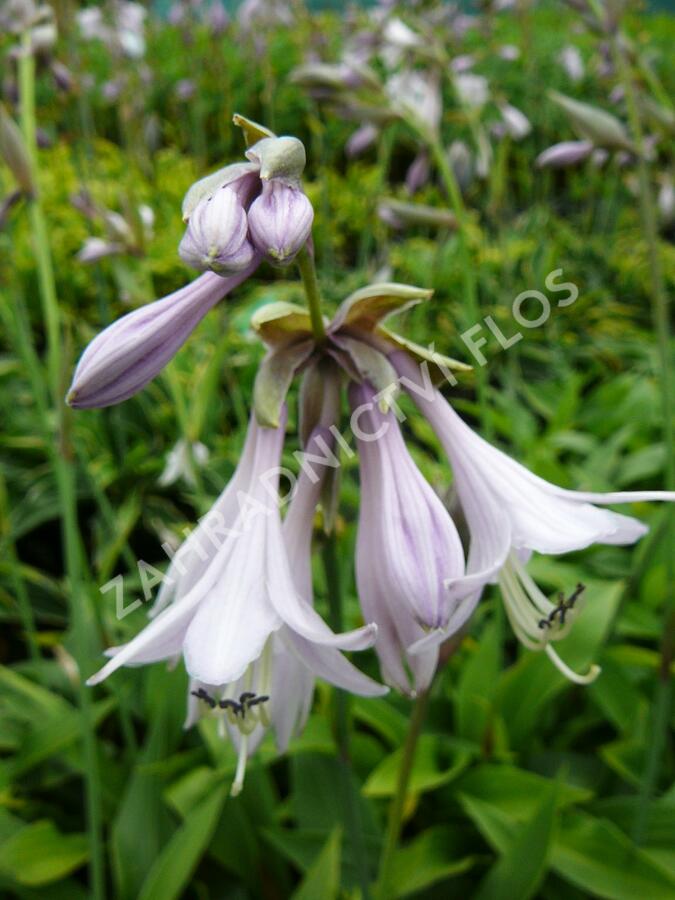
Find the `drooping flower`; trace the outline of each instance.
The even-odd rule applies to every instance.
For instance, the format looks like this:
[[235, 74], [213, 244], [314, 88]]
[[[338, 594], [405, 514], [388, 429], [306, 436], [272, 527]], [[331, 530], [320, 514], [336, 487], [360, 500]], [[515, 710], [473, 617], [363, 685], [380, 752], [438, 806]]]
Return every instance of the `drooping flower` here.
[[257, 250], [269, 261], [280, 265], [290, 263], [306, 243], [310, 235], [314, 216], [312, 205], [301, 189], [278, 182], [269, 181], [265, 184], [261, 194], [251, 205], [248, 215], [248, 222], [252, 239]]
[[349, 395], [353, 412], [351, 422], [358, 443], [361, 489], [356, 558], [357, 587], [364, 615], [378, 623], [379, 630], [376, 648], [386, 680], [405, 693], [410, 693], [410, 681], [404, 664], [412, 671], [415, 691], [427, 689], [438, 660], [438, 645], [431, 646], [423, 652], [413, 654], [406, 652], [432, 629], [457, 630], [472, 612], [475, 603], [464, 604], [461, 597], [450, 593], [446, 583], [458, 584], [464, 578], [464, 553], [457, 530], [447, 509], [420, 472], [406, 448], [397, 420], [392, 412], [383, 413], [374, 399], [375, 391], [367, 384], [351, 384]]
[[336, 636], [295, 587], [284, 542], [278, 504], [279, 463], [283, 438], [283, 424], [277, 429], [262, 428], [252, 419], [241, 460], [230, 483], [203, 521], [174, 557], [159, 595], [153, 620], [138, 636], [124, 646], [108, 652], [113, 657], [88, 683], [97, 684], [123, 665], [152, 662], [182, 653], [190, 676], [205, 684], [222, 685], [237, 681], [261, 653], [269, 636], [285, 626], [309, 642], [346, 649], [362, 649], [373, 644], [377, 629], [373, 624]]
[[[599, 493], [568, 490], [552, 484], [537, 476], [480, 437], [465, 424], [417, 364], [398, 351], [390, 358], [400, 377], [400, 383], [432, 426], [452, 464], [457, 492], [470, 532], [470, 544], [467, 571], [483, 570], [482, 585], [492, 580], [489, 574], [499, 569], [498, 579], [506, 609], [518, 637], [531, 649], [544, 649], [555, 664], [566, 676], [581, 683], [591, 680], [599, 671], [594, 668], [586, 675], [576, 675], [560, 659], [550, 643], [565, 635], [578, 610], [579, 590], [566, 600], [553, 604], [545, 597], [526, 571], [524, 563], [532, 553], [559, 554], [583, 549], [595, 543], [631, 544], [644, 535], [648, 528], [639, 520], [596, 506], [650, 500], [675, 501], [675, 492], [653, 491]], [[427, 637], [417, 646], [422, 648], [450, 633], [448, 629]], [[472, 565], [473, 557], [481, 562]]]
[[236, 192], [227, 186], [223, 186], [199, 202], [190, 216], [187, 229], [179, 247], [179, 255], [185, 263], [201, 271], [210, 270], [222, 275], [234, 274], [249, 267], [255, 255], [254, 249], [248, 238], [248, 224], [246, 212], [239, 200]]
[[575, 165], [589, 157], [593, 151], [594, 147], [591, 141], [583, 140], [581, 141], [566, 141], [555, 144], [542, 151], [536, 158], [536, 165], [540, 168], [550, 167], [555, 168], [562, 168]]
[[279, 516], [277, 486], [283, 429], [263, 429], [252, 420], [242, 456], [234, 476], [209, 513], [174, 556], [153, 609], [153, 621], [129, 644], [107, 652], [113, 659], [87, 683], [96, 684], [120, 666], [149, 663], [183, 654], [190, 679], [187, 728], [203, 713], [219, 717], [221, 730], [231, 737], [240, 755], [232, 793], [241, 790], [247, 758], [254, 752], [270, 726], [275, 730], [278, 749], [283, 750], [304, 725], [311, 703], [315, 677], [321, 677], [342, 688], [366, 696], [380, 696], [387, 690], [356, 669], [336, 648], [363, 649], [374, 642], [377, 629], [371, 625], [336, 636], [313, 610], [310, 556], [314, 515], [323, 479], [301, 471], [283, 527]]

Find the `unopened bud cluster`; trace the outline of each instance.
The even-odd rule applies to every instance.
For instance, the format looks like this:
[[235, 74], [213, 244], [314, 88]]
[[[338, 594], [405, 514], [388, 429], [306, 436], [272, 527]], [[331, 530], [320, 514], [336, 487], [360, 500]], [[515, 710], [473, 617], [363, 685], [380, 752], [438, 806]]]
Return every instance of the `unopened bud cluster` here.
[[275, 264], [282, 265], [290, 263], [307, 241], [310, 235], [314, 215], [312, 205], [301, 188], [300, 179], [306, 163], [305, 149], [301, 141], [293, 137], [277, 137], [268, 132], [256, 129], [254, 136], [259, 137], [246, 152], [247, 162], [235, 163], [195, 183], [188, 192], [183, 203], [183, 216], [188, 224], [178, 252], [185, 263], [201, 271], [210, 270], [221, 275], [233, 274], [248, 268], [254, 259], [262, 257]]

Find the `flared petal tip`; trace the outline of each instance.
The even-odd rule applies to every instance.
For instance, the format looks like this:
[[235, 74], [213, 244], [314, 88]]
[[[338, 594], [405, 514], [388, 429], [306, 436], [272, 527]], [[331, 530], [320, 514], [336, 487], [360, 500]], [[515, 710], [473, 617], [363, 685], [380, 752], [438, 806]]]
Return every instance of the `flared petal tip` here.
[[423, 653], [437, 646], [445, 640], [449, 635], [447, 629], [437, 628], [432, 630], [406, 648], [409, 654], [416, 655]]

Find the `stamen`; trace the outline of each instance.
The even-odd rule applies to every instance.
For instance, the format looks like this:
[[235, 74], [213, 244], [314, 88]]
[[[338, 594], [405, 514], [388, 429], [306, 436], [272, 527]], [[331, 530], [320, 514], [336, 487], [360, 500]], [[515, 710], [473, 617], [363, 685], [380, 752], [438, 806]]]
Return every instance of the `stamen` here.
[[581, 685], [586, 685], [592, 683], [597, 678], [601, 671], [601, 667], [595, 664], [591, 665], [588, 672], [584, 675], [578, 673], [571, 669], [560, 657], [555, 650], [552, 645], [547, 643], [544, 649], [546, 653], [556, 667], [566, 678], [575, 683]]
[[230, 795], [234, 797], [238, 796], [243, 788], [247, 759], [247, 753], [248, 735], [243, 733], [240, 739], [237, 766], [233, 783], [231, 788]]

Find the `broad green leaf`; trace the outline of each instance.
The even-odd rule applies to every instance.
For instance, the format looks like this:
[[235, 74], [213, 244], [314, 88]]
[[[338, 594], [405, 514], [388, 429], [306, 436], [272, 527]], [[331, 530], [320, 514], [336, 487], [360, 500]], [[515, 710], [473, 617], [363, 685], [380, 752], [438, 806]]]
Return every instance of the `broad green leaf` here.
[[[541, 803], [543, 798], [550, 792], [552, 781], [535, 773], [509, 766], [486, 763], [473, 768], [458, 780], [457, 789], [464, 795], [468, 795], [487, 802], [515, 820], [523, 821], [531, 818]], [[590, 791], [563, 783], [557, 788], [556, 799], [560, 807], [586, 802], [593, 797]]]
[[[472, 758], [472, 750], [454, 746], [448, 759], [448, 745], [435, 735], [426, 734], [421, 736], [418, 742], [410, 782], [409, 793], [414, 794], [428, 792], [457, 778], [469, 764]], [[372, 797], [386, 797], [393, 796], [396, 790], [403, 750], [400, 748], [383, 760], [369, 776], [363, 789], [364, 796]]]
[[527, 900], [534, 896], [545, 875], [552, 843], [555, 818], [557, 785], [553, 784], [546, 791], [530, 821], [521, 827], [511, 845], [492, 868], [480, 885], [476, 894], [477, 900]]
[[355, 697], [351, 707], [354, 717], [361, 721], [376, 732], [391, 745], [398, 746], [402, 743], [405, 737], [408, 725], [408, 718], [390, 702], [380, 698], [365, 698]]
[[675, 878], [641, 851], [612, 823], [577, 812], [566, 815], [552, 853], [552, 864], [560, 876], [592, 895], [610, 900], [634, 900], [638, 897], [653, 900], [671, 900], [675, 895]]
[[478, 642], [473, 643], [474, 652], [463, 664], [455, 694], [455, 705], [457, 720], [457, 735], [463, 738], [481, 743], [493, 712], [493, 700], [497, 687], [502, 661], [502, 635], [494, 617], [483, 630]]
[[456, 826], [438, 825], [423, 832], [407, 845], [400, 848], [394, 857], [391, 882], [395, 898], [402, 898], [430, 887], [448, 878], [463, 874], [473, 867], [476, 861], [476, 856], [459, 855], [459, 842]]
[[13, 879], [20, 884], [34, 887], [48, 884], [63, 878], [80, 867], [87, 861], [89, 854], [88, 836], [81, 834], [61, 834], [51, 821], [39, 821], [27, 826], [10, 836], [0, 847], [0, 873]]
[[333, 830], [320, 853], [307, 872], [302, 882], [293, 895], [293, 900], [337, 900], [340, 892], [340, 864], [342, 833], [340, 826], [336, 826]]
[[223, 782], [210, 795], [191, 811], [183, 823], [164, 847], [149, 871], [140, 891], [139, 900], [173, 900], [181, 896], [210, 841], [227, 798], [228, 786]]

